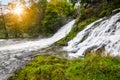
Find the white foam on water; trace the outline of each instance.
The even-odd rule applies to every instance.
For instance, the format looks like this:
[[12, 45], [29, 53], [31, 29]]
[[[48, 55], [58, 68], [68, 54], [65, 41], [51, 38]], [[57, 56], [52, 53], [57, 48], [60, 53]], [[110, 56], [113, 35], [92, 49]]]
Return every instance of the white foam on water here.
[[97, 50], [103, 47], [105, 48], [105, 53], [107, 53], [113, 56], [120, 56], [120, 13], [118, 13], [108, 18], [106, 18], [100, 19], [94, 22], [87, 26], [86, 27], [84, 30], [80, 31], [74, 39], [69, 41], [68, 44], [69, 45], [63, 48], [63, 49], [69, 52], [70, 54], [69, 53], [70, 58], [78, 57], [83, 56], [85, 55], [86, 51], [91, 49], [93, 50]]

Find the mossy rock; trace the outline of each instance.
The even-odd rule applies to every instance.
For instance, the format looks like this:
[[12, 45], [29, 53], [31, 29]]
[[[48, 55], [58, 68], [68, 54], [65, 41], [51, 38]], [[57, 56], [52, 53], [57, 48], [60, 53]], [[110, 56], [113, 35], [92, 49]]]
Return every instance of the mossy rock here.
[[56, 45], [63, 46], [67, 45], [67, 42], [72, 39], [76, 36], [78, 32], [82, 31], [85, 27], [96, 20], [98, 19], [96, 17], [92, 17], [92, 18], [87, 19], [81, 22], [78, 21], [80, 20], [77, 20], [72, 29], [70, 33], [64, 38], [57, 42], [56, 41]]
[[59, 58], [54, 57], [50, 56], [40, 56], [36, 57], [33, 61], [28, 63], [24, 69], [16, 71], [14, 75], [7, 80], [119, 80], [120, 78], [120, 59], [108, 56], [100, 56], [99, 53], [95, 52], [97, 53], [91, 53], [87, 54], [84, 58], [80, 58], [72, 60], [70, 60]]

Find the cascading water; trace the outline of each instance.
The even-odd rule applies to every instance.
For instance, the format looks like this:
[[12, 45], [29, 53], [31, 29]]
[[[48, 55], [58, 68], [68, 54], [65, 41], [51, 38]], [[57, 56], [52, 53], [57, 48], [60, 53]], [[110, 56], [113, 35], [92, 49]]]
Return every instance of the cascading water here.
[[63, 49], [69, 52], [70, 54], [69, 53], [70, 58], [84, 56], [86, 51], [89, 50], [97, 50], [103, 47], [104, 47], [105, 51], [104, 53], [110, 54], [112, 56], [120, 56], [120, 13], [118, 13], [108, 18], [100, 19], [94, 22], [87, 26], [86, 27], [85, 29], [78, 33], [76, 37], [72, 40], [71, 39], [68, 43], [68, 46], [64, 47]]
[[11, 40], [0, 40], [1, 45], [0, 48], [0, 80], [6, 80], [7, 78], [8, 77], [17, 69], [21, 67], [27, 63], [27, 62], [31, 60], [31, 55], [35, 55], [36, 54], [30, 51], [40, 50], [40, 49], [48, 47], [57, 41], [65, 37], [70, 31], [72, 27], [75, 22], [75, 20], [73, 20], [67, 24], [60, 29], [57, 33], [50, 38], [42, 39], [34, 41], [15, 41], [15, 42]]

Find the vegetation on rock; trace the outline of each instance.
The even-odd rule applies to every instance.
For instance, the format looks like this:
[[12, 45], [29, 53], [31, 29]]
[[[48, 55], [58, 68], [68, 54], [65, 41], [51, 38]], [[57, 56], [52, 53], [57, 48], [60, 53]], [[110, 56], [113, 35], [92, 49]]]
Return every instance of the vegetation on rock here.
[[78, 32], [82, 30], [89, 24], [102, 17], [109, 16], [111, 15], [113, 10], [120, 7], [119, 2], [120, 4], [120, 0], [110, 1], [112, 0], [100, 0], [102, 1], [96, 0], [82, 0], [82, 3], [78, 8], [75, 14], [77, 14], [76, 19], [76, 24], [75, 22], [74, 26], [69, 34], [63, 39], [57, 42], [56, 45], [62, 45], [62, 46], [67, 44], [67, 42], [75, 37]]
[[120, 78], [120, 59], [111, 57], [109, 56], [100, 56], [99, 53], [94, 53], [96, 54], [87, 54], [84, 58], [80, 58], [72, 60], [63, 59], [50, 56], [37, 56], [33, 61], [28, 63], [24, 69], [16, 71], [14, 76], [11, 77], [7, 80], [119, 80]]

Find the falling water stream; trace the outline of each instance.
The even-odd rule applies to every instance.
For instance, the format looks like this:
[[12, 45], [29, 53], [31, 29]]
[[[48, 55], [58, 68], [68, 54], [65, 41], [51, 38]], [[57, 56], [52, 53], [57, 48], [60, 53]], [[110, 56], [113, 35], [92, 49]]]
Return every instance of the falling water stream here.
[[24, 66], [28, 61], [32, 60], [32, 57], [37, 54], [33, 52], [44, 48], [47, 48], [48, 47], [57, 41], [65, 37], [70, 31], [72, 27], [75, 22], [75, 20], [72, 20], [72, 21], [65, 25], [57, 32], [52, 37], [43, 39], [39, 39], [32, 41], [33, 40], [26, 41], [28, 40], [19, 40], [19, 41], [14, 39], [12, 40], [0, 40], [0, 80], [5, 80], [17, 69]]
[[103, 52], [106, 54], [108, 54], [112, 56], [119, 56], [120, 58], [120, 13], [118, 13], [114, 15], [109, 17], [110, 18], [103, 18], [96, 21], [92, 23], [87, 26], [86, 27], [85, 29], [78, 33], [76, 37], [72, 40], [71, 39], [68, 43], [68, 46], [67, 46], [63, 48], [64, 50], [69, 52], [70, 53], [69, 55], [71, 58], [83, 56], [85, 55], [86, 51], [91, 50], [95, 51], [99, 49], [104, 47], [105, 51]]

